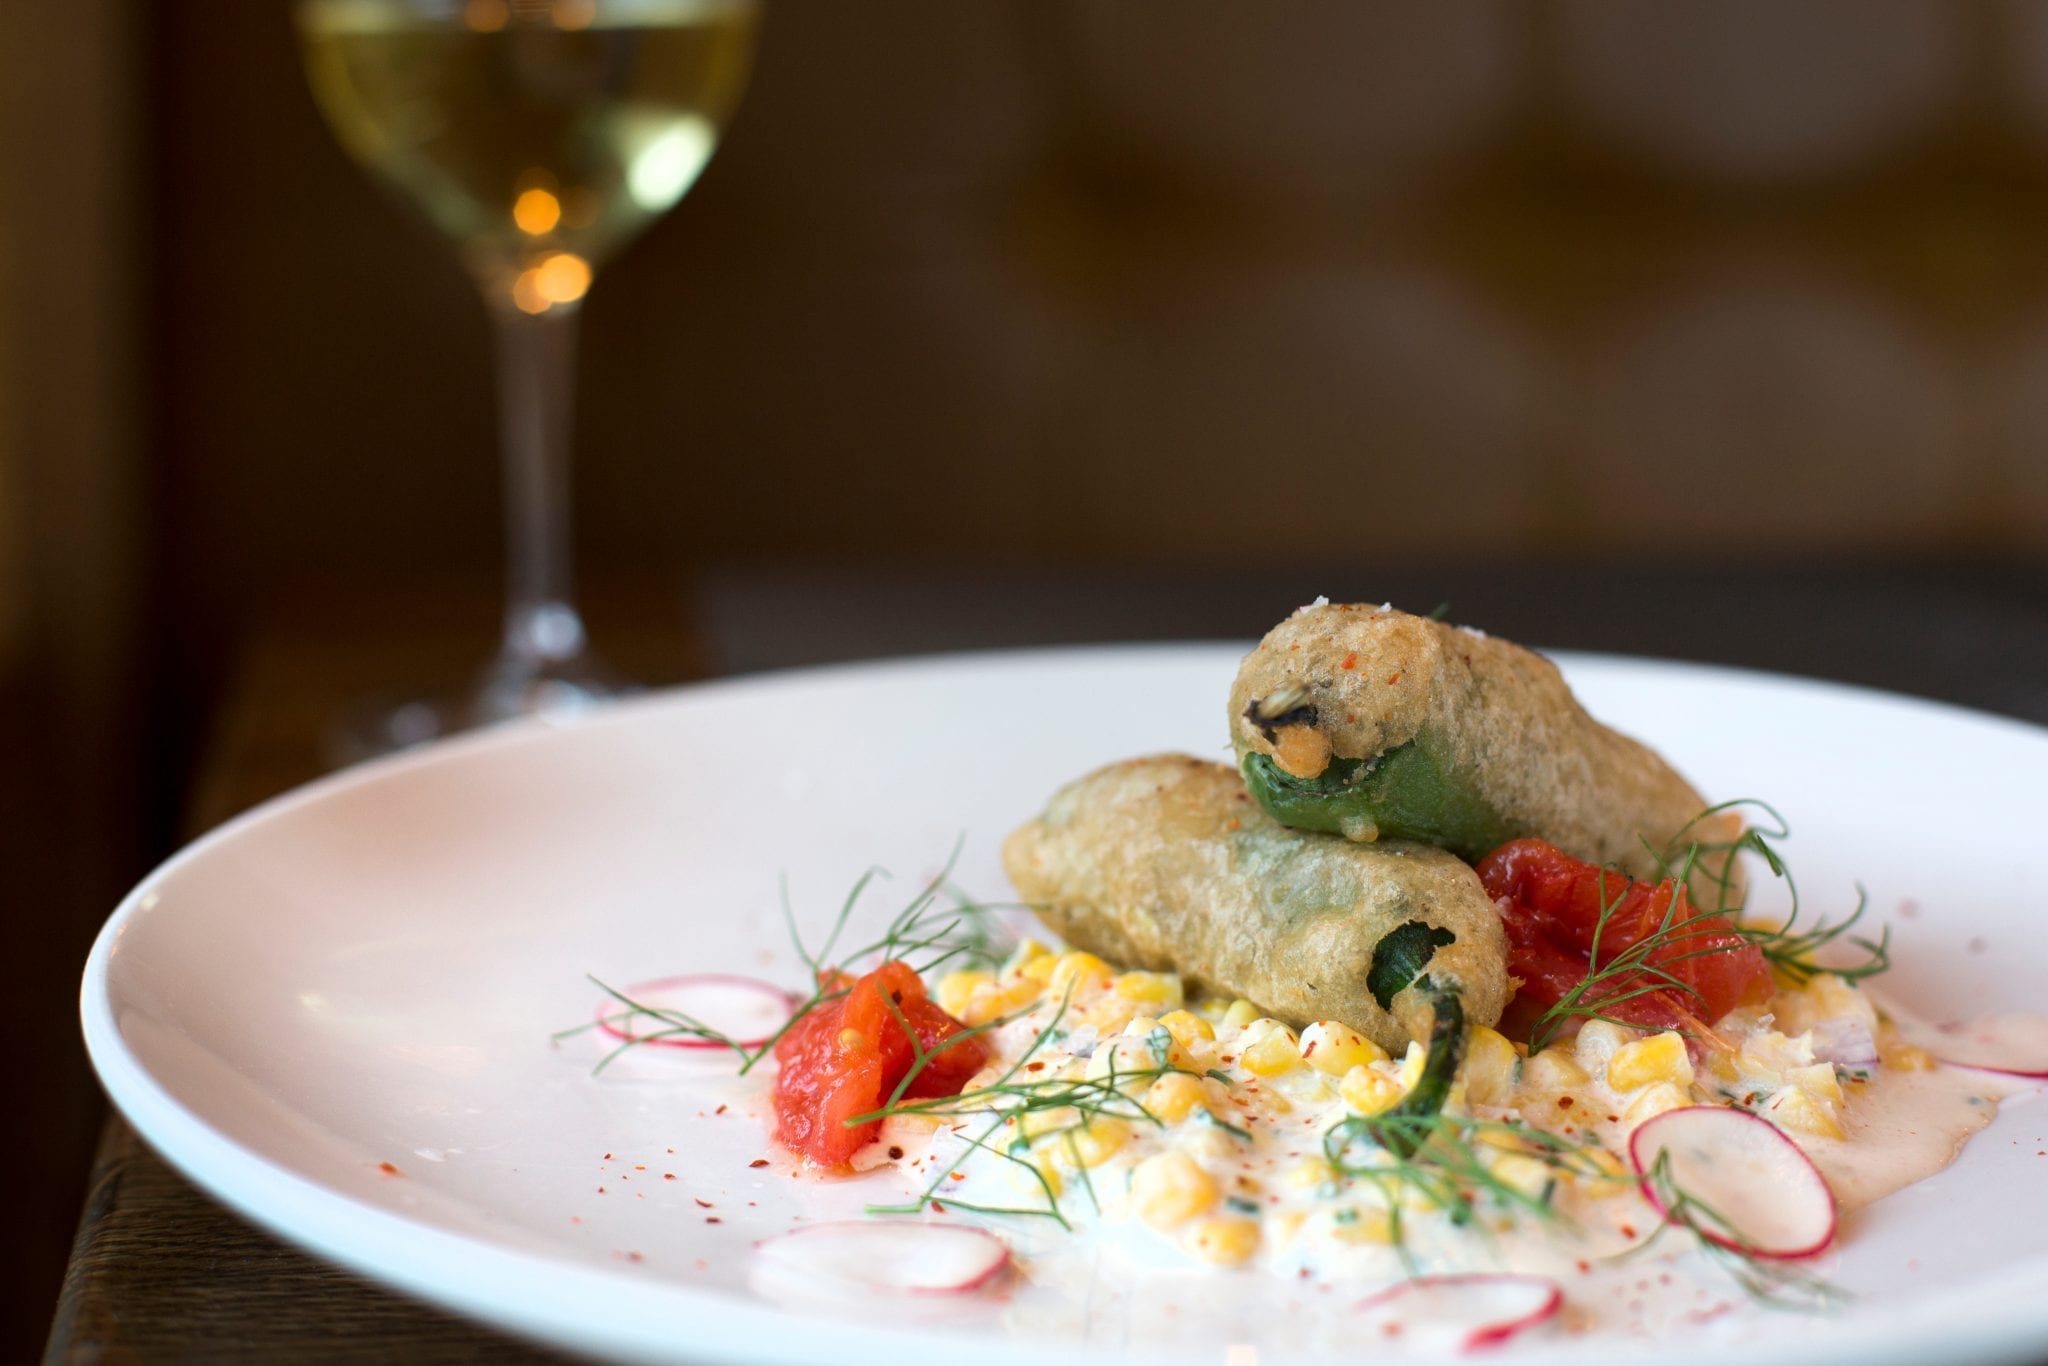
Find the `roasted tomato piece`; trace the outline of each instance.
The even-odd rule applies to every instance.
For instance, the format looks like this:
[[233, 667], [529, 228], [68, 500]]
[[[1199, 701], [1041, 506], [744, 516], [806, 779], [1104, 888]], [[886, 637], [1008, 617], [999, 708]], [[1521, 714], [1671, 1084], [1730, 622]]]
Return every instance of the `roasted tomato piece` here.
[[[907, 1075], [906, 1099], [955, 1095], [986, 1060], [986, 1049], [980, 1038], [956, 1038], [965, 1028], [928, 998], [921, 978], [905, 963], [890, 960], [858, 980], [837, 972], [821, 975], [821, 985], [829, 990], [844, 988], [847, 994], [813, 1007], [795, 1023], [775, 1046], [779, 1069], [775, 1090], [778, 1141], [824, 1167], [841, 1168], [878, 1133], [881, 1121], [849, 1122], [886, 1106]], [[927, 1059], [921, 1068], [916, 1063], [921, 1052]]]
[[[1503, 1029], [1525, 1038], [1539, 1018], [1600, 969], [1610, 971], [1574, 1004], [1638, 1027], [1699, 1032], [1736, 1006], [1768, 994], [1772, 978], [1760, 950], [1725, 915], [1700, 913], [1675, 882], [1645, 883], [1572, 857], [1540, 839], [1520, 839], [1498, 847], [1477, 865], [1481, 881], [1500, 911], [1510, 945], [1509, 972], [1520, 984], [1503, 1019]], [[1647, 940], [1652, 946], [1617, 971], [1612, 964]]]

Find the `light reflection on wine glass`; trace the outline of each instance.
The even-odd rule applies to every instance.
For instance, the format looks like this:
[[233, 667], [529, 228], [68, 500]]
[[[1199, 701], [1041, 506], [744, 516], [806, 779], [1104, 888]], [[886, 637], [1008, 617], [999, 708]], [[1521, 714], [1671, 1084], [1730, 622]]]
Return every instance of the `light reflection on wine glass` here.
[[501, 648], [481, 683], [467, 696], [414, 702], [354, 718], [336, 748], [345, 759], [381, 752], [477, 724], [543, 712], [578, 709], [617, 691], [618, 685], [590, 653], [570, 587], [568, 466], [576, 317], [600, 265], [685, 194], [711, 156], [750, 67], [756, 16], [754, 0], [297, 0], [309, 84], [344, 148], [456, 244], [494, 319], [505, 486], [508, 590]]

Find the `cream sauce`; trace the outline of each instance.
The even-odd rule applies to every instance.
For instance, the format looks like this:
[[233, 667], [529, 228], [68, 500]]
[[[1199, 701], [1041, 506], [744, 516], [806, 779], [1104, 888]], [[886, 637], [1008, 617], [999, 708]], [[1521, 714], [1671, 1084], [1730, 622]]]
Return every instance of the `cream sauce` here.
[[1937, 1065], [1926, 1070], [1881, 1069], [1869, 1082], [1846, 1082], [1845, 1141], [1799, 1134], [1795, 1137], [1828, 1182], [1842, 1211], [1857, 1210], [1942, 1170], [1959, 1156], [1968, 1138], [1989, 1125], [2002, 1098], [2035, 1088], [2025, 1080]]

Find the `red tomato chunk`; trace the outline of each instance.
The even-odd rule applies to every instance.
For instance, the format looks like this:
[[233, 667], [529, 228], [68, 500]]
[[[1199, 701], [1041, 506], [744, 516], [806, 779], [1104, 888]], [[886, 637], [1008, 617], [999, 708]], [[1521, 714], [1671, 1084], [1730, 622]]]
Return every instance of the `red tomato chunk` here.
[[1652, 885], [1571, 857], [1544, 841], [1524, 838], [1499, 847], [1477, 865], [1482, 885], [1496, 901], [1510, 943], [1509, 972], [1521, 983], [1500, 1026], [1513, 1037], [1527, 1037], [1539, 1018], [1593, 974], [1644, 940], [1655, 937], [1657, 945], [1642, 956], [1642, 965], [1685, 985], [1676, 988], [1650, 972], [1623, 970], [1600, 982], [1574, 1003], [1639, 1027], [1698, 1033], [1737, 1005], [1766, 996], [1772, 982], [1767, 964], [1756, 945], [1737, 933], [1728, 916], [1701, 914], [1671, 880]]
[[823, 983], [827, 988], [845, 987], [847, 994], [812, 1008], [775, 1045], [779, 1069], [775, 1090], [778, 1141], [822, 1166], [844, 1169], [855, 1152], [875, 1138], [881, 1121], [847, 1122], [885, 1107], [922, 1052], [927, 1057], [904, 1091], [905, 1100], [955, 1095], [986, 1062], [986, 1049], [980, 1037], [957, 1038], [965, 1027], [928, 998], [922, 980], [906, 963], [891, 960], [857, 980], [836, 971]]

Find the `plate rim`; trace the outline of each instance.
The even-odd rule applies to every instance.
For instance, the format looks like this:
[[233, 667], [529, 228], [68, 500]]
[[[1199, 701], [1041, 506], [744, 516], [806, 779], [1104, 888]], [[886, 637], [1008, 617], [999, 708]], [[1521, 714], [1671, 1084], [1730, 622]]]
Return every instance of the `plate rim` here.
[[[126, 1043], [110, 989], [109, 971], [122, 937], [163, 879], [244, 832], [349, 790], [402, 779], [404, 774], [540, 743], [553, 734], [637, 724], [639, 719], [727, 692], [818, 685], [884, 675], [1016, 663], [1071, 664], [1173, 654], [1220, 664], [1224, 651], [1247, 652], [1248, 641], [1192, 640], [1047, 646], [906, 655], [722, 676], [649, 692], [571, 719], [508, 723], [329, 773], [266, 799], [183, 845], [144, 875], [107, 916], [87, 956], [80, 984], [80, 1022], [89, 1060], [109, 1099], [147, 1145], [185, 1178], [269, 1234], [397, 1292], [502, 1331], [582, 1351], [668, 1358], [681, 1347], [729, 1360], [821, 1361], [844, 1347], [847, 1324], [668, 1280], [644, 1280], [548, 1251], [507, 1246], [367, 1203], [256, 1152], [220, 1131], [158, 1081]], [[1933, 710], [1956, 722], [2048, 741], [2048, 726], [1941, 700], [1802, 675], [1619, 653], [1544, 650], [1566, 672], [1683, 678]], [[927, 1351], [947, 1341], [995, 1363], [1041, 1361], [1030, 1343], [961, 1334], [939, 1326], [911, 1328], [862, 1327], [863, 1350]], [[2007, 1317], [1946, 1338], [1946, 1348], [1991, 1357], [2048, 1343], [2048, 1297], [2023, 1297]], [[1796, 1356], [1805, 1361], [1890, 1343], [1884, 1323], [1864, 1323], [1847, 1332], [1796, 1342]], [[1616, 1343], [1573, 1342], [1569, 1351], [1524, 1350], [1511, 1359], [1527, 1362], [1637, 1360], [1641, 1350]], [[2036, 1267], [2020, 1264], [2011, 1277], [2021, 1285], [2048, 1284], [2048, 1253]], [[653, 1310], [688, 1325], [688, 1342], [648, 1321]], [[1714, 1360], [1667, 1346], [1655, 1360]], [[1185, 1360], [1141, 1347], [1123, 1360]], [[594, 1303], [610, 1306], [605, 1314], [562, 1312]], [[426, 1266], [465, 1267], [468, 1273], [430, 1274]], [[1094, 1345], [1074, 1342], [1066, 1350], [1088, 1355]], [[525, 1283], [533, 1293], [507, 1294], [514, 1283]]]

